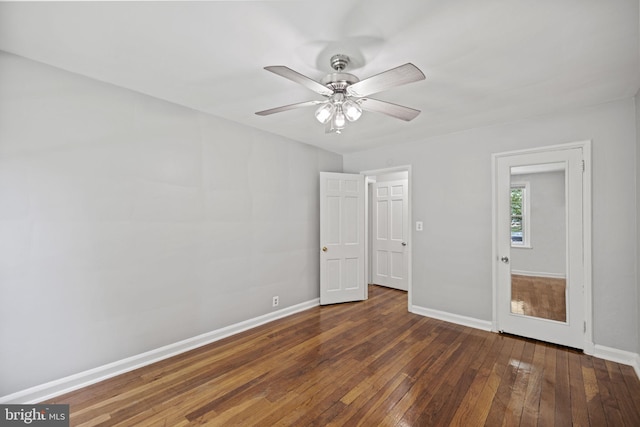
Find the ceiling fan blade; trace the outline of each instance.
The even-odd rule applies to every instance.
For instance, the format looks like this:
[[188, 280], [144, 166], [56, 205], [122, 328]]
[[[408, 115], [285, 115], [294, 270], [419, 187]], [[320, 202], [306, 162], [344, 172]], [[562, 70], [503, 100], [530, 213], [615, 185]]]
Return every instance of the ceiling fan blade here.
[[408, 63], [400, 66], [370, 77], [353, 84], [347, 88], [348, 95], [356, 97], [363, 97], [386, 90], [391, 88], [425, 79], [425, 76], [414, 64]]
[[312, 79], [301, 74], [285, 66], [266, 66], [264, 69], [300, 84], [315, 92], [325, 96], [331, 96], [334, 92], [333, 90]]
[[264, 116], [294, 109], [316, 105], [325, 103], [328, 101], [307, 101], [302, 103], [291, 104], [266, 110], [261, 111], [254, 113], [257, 115]]
[[357, 102], [359, 102], [363, 110], [371, 111], [380, 113], [403, 120], [408, 121], [412, 120], [420, 114], [420, 110], [415, 109], [371, 98], [363, 98]]

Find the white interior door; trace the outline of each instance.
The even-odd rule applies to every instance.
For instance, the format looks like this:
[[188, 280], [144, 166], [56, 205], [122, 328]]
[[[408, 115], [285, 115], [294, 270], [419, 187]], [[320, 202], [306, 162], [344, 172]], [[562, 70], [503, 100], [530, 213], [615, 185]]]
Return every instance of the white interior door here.
[[[585, 348], [585, 308], [584, 285], [585, 281], [583, 213], [583, 175], [584, 169], [582, 148], [567, 148], [540, 152], [494, 155], [495, 192], [496, 213], [494, 226], [496, 257], [496, 322], [497, 330], [581, 349]], [[536, 206], [534, 183], [531, 184], [530, 221], [521, 218], [517, 208], [519, 195], [514, 202], [513, 182], [521, 180], [525, 173], [535, 176], [550, 170], [561, 171], [560, 189], [563, 199], [561, 215], [559, 221], [562, 238], [558, 245], [563, 247], [553, 261], [561, 261], [564, 268], [565, 282], [562, 293], [552, 298], [546, 297], [545, 305], [561, 302], [564, 317], [554, 318], [531, 311], [529, 305], [538, 304], [549, 288], [538, 287], [538, 292], [533, 292], [530, 301], [519, 297], [517, 293], [529, 293], [533, 287], [512, 284], [512, 280], [520, 276], [513, 274], [513, 262], [516, 256], [532, 258], [536, 250], [543, 246], [542, 241], [535, 241], [544, 225], [534, 221], [549, 213]], [[531, 238], [522, 228], [523, 224], [530, 228]], [[545, 286], [537, 278], [533, 278], [538, 286]], [[541, 196], [548, 196], [551, 191], [544, 191]], [[551, 251], [547, 249], [544, 255], [548, 256]]]
[[380, 182], [373, 183], [372, 208], [372, 253], [373, 283], [402, 290], [408, 290], [408, 264], [407, 247], [409, 227], [408, 222], [408, 180], [397, 180], [396, 181]]
[[364, 175], [321, 172], [320, 177], [320, 304], [329, 304], [362, 300], [366, 298], [365, 256], [365, 179]]

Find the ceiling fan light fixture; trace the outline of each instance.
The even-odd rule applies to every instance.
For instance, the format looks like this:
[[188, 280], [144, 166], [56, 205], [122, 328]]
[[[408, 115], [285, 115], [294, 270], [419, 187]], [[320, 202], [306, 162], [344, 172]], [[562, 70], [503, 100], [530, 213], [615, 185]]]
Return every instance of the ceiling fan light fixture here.
[[348, 99], [343, 103], [342, 108], [343, 112], [346, 117], [350, 122], [354, 122], [360, 118], [362, 114], [362, 110], [358, 103], [355, 101]]
[[339, 105], [336, 110], [335, 114], [333, 118], [332, 127], [336, 130], [340, 130], [344, 128], [346, 123], [346, 119], [341, 106]]
[[324, 104], [317, 109], [315, 113], [316, 118], [320, 123], [325, 124], [329, 122], [334, 114], [335, 110], [334, 104], [330, 102]]

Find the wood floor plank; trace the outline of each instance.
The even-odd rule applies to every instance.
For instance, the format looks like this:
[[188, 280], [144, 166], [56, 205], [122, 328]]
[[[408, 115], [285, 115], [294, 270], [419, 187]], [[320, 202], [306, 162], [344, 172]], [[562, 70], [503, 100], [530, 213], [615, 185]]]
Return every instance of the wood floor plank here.
[[[392, 383], [399, 367], [407, 364], [411, 360], [408, 356], [429, 345], [435, 337], [434, 335], [427, 335], [415, 338], [416, 333], [429, 329], [422, 327], [422, 322], [416, 321], [412, 326], [391, 343], [391, 348], [386, 348], [382, 354], [374, 353], [363, 363], [362, 371], [367, 377], [353, 388], [339, 400], [346, 406], [336, 418], [327, 425], [344, 425], [351, 419], [360, 408], [366, 408], [368, 403], [373, 403], [377, 392], [388, 389], [388, 384]], [[379, 396], [378, 398], [385, 398], [388, 396]], [[421, 319], [417, 315], [415, 320]]]
[[640, 413], [636, 408], [634, 402], [634, 398], [629, 399], [629, 391], [625, 383], [619, 364], [609, 361], [605, 362], [610, 377], [614, 396], [618, 402], [618, 406], [625, 425], [629, 425], [640, 426]]
[[[414, 380], [410, 392], [405, 394], [394, 407], [394, 411], [385, 418], [387, 424], [414, 425], [426, 406], [432, 404], [434, 411], [439, 406], [439, 402], [433, 403], [434, 394], [443, 392], [449, 396], [450, 391], [446, 383], [447, 375], [442, 375], [444, 367], [448, 362], [450, 369], [449, 374], [457, 377], [460, 373], [457, 367], [465, 357], [463, 344], [468, 338], [467, 331], [460, 335], [455, 331], [451, 331], [452, 338], [433, 341], [443, 350], [437, 356], [429, 360], [416, 371], [409, 373]], [[425, 380], [417, 381], [418, 377]]]
[[[450, 426], [459, 427], [473, 425], [484, 425], [488, 412], [489, 404], [495, 395], [487, 391], [493, 388], [488, 384], [492, 375], [495, 375], [495, 368], [496, 360], [502, 349], [506, 340], [496, 334], [492, 335], [491, 346], [485, 357], [482, 365], [468, 389], [462, 401], [458, 406], [450, 422]], [[481, 398], [485, 399], [484, 403]]]
[[417, 420], [417, 425], [449, 425], [455, 412], [460, 405], [467, 391], [475, 379], [491, 348], [495, 341], [495, 335], [487, 337], [486, 335], [476, 335], [472, 333], [471, 336], [478, 340], [478, 352], [472, 353], [466, 351], [464, 362], [460, 364], [457, 371], [460, 375], [446, 375], [446, 387], [451, 389], [447, 398], [446, 392], [433, 393], [429, 401]]
[[512, 388], [512, 392], [508, 402], [502, 424], [504, 426], [509, 426], [520, 425], [523, 411], [526, 394], [532, 369], [532, 365], [535, 348], [535, 343], [532, 341], [525, 341], [523, 351], [518, 363], [516, 374]]
[[631, 397], [631, 402], [636, 412], [640, 412], [640, 382], [638, 379], [636, 372], [633, 367], [630, 366], [618, 365], [621, 371], [625, 384], [627, 387], [629, 396]]
[[[417, 364], [421, 359], [418, 355], [430, 347], [437, 334], [433, 333], [428, 335], [421, 339], [411, 339], [414, 335], [422, 335], [418, 332], [428, 329], [438, 332], [438, 328], [423, 328], [413, 330], [406, 338], [405, 342], [407, 346], [405, 351], [398, 353], [390, 349], [385, 353], [385, 357], [378, 358], [368, 366], [372, 373], [359, 390], [356, 398], [348, 404], [340, 418], [329, 424], [332, 425], [362, 425], [362, 422], [370, 419], [375, 420], [378, 415], [385, 413], [385, 402], [393, 408], [397, 399], [390, 398], [392, 392], [401, 397], [411, 386], [411, 377], [406, 373], [412, 370], [411, 364]], [[422, 322], [417, 326], [423, 326]]]
[[555, 425], [559, 427], [567, 426], [571, 426], [571, 405], [570, 384], [568, 362], [568, 353], [565, 351], [558, 351], [556, 354], [556, 390], [555, 395], [556, 399], [555, 406]]
[[568, 352], [569, 368], [571, 408], [572, 425], [589, 425], [589, 420], [587, 403], [587, 399], [585, 391], [585, 384], [582, 372], [581, 362], [579, 353], [575, 351]]
[[530, 377], [526, 388], [520, 425], [522, 427], [536, 426], [538, 421], [540, 408], [540, 403], [544, 370], [544, 360], [546, 352], [546, 346], [539, 343], [535, 344], [533, 359], [530, 366]]
[[558, 348], [555, 346], [549, 344], [545, 344], [545, 353], [543, 377], [540, 400], [538, 424], [541, 427], [554, 426], [555, 420], [555, 416], [556, 400], [555, 396], [556, 388], [556, 363]]
[[447, 365], [448, 375], [438, 375], [429, 380], [417, 382], [413, 391], [415, 397], [406, 401], [411, 403], [404, 413], [398, 425], [439, 425], [446, 424], [443, 419], [449, 420], [454, 411], [452, 407], [447, 413], [446, 408], [448, 403], [457, 405], [464, 395], [455, 392], [457, 385], [461, 386], [466, 390], [468, 382], [464, 377], [473, 363], [476, 354], [465, 351], [466, 344], [480, 347], [484, 339], [476, 337], [470, 334], [464, 337], [460, 345], [451, 355], [443, 354], [438, 361], [438, 365], [433, 367], [434, 372], [442, 372]]
[[587, 403], [587, 409], [590, 424], [594, 426], [607, 424], [601, 399], [595, 370], [592, 357], [588, 356], [580, 358], [582, 370], [582, 375], [584, 384], [585, 396]]
[[524, 348], [524, 340], [515, 340], [511, 354], [508, 355], [507, 360], [502, 361], [502, 375], [491, 405], [485, 424], [488, 426], [495, 426], [502, 425], [513, 388], [516, 377], [520, 359]]
[[417, 426], [577, 425], [606, 426], [640, 425], [640, 383], [632, 368], [588, 356], [573, 350], [512, 336], [481, 331], [409, 313], [405, 292], [370, 285], [368, 301], [313, 308], [56, 398], [46, 403], [69, 403], [72, 426], [284, 426], [370, 426], [374, 425]]
[[438, 334], [428, 347], [422, 347], [416, 355], [403, 368], [399, 374], [404, 376], [403, 380], [394, 391], [371, 412], [365, 415], [367, 420], [381, 420], [390, 425], [394, 425], [399, 422], [414, 398], [419, 391], [413, 387], [420, 376], [425, 378], [420, 385], [425, 388], [427, 384], [431, 384], [430, 380], [434, 375], [441, 376], [438, 362], [443, 354], [453, 354], [460, 344], [455, 342], [457, 337], [459, 341], [461, 337], [454, 329], [443, 324], [441, 328], [442, 332]]
[[480, 405], [478, 403], [483, 390], [488, 380], [497, 357], [505, 341], [497, 338], [499, 336], [494, 334], [489, 342], [490, 347], [485, 356], [483, 362], [468, 388], [462, 400], [456, 409], [448, 425], [455, 426], [480, 425], [484, 424], [484, 418], [480, 419], [476, 410]]
[[599, 395], [602, 402], [604, 413], [607, 421], [607, 425], [612, 426], [625, 425], [619, 408], [619, 403], [614, 395], [612, 383], [604, 360], [593, 358], [593, 364], [597, 380]]

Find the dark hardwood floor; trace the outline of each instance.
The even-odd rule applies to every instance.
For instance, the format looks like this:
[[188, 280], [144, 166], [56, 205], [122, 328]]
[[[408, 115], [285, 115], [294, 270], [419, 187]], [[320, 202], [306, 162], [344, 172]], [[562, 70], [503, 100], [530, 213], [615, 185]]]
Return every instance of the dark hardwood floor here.
[[218, 426], [484, 426], [640, 426], [640, 383], [632, 368], [588, 356], [576, 351], [536, 341], [481, 331], [408, 313], [406, 293], [371, 285], [368, 301], [314, 308], [57, 398], [50, 403], [70, 403], [71, 425], [176, 426], [204, 424]]

